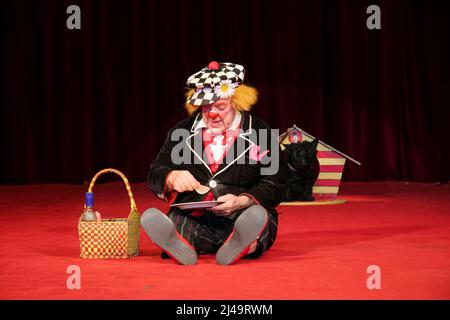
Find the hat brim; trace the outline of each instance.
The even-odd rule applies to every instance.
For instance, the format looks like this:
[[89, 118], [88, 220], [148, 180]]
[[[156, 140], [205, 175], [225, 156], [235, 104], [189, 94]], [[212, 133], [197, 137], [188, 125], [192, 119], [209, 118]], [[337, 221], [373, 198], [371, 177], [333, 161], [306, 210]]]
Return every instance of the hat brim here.
[[204, 92], [203, 90], [199, 90], [199, 91], [194, 93], [192, 96], [187, 99], [187, 103], [196, 106], [202, 106], [211, 104], [220, 99], [221, 98], [212, 91], [210, 92]]

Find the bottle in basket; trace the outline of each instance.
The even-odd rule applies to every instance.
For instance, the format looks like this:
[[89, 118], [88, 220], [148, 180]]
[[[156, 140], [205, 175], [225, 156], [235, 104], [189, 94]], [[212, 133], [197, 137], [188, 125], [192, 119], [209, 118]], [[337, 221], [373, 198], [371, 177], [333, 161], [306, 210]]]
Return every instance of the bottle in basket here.
[[82, 219], [84, 221], [97, 221], [97, 217], [96, 214], [93, 209], [93, 201], [94, 203], [93, 197], [93, 193], [91, 192], [87, 192], [85, 196], [85, 202], [86, 208], [83, 214]]

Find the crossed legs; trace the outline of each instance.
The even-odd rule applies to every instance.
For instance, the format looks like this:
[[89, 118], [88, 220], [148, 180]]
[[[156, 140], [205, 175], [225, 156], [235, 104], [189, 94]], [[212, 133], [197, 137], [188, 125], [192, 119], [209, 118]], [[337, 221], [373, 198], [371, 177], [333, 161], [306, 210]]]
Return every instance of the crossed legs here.
[[262, 206], [254, 205], [237, 214], [235, 220], [225, 217], [221, 217], [209, 212], [198, 218], [178, 212], [172, 212], [167, 216], [159, 210], [151, 208], [145, 211], [141, 218], [142, 226], [152, 241], [170, 256], [183, 265], [190, 265], [197, 263], [197, 254], [208, 253], [216, 253], [216, 259], [219, 264], [228, 265], [235, 263], [239, 258], [257, 258], [266, 250], [270, 248], [275, 239], [277, 227], [277, 214], [269, 214]]

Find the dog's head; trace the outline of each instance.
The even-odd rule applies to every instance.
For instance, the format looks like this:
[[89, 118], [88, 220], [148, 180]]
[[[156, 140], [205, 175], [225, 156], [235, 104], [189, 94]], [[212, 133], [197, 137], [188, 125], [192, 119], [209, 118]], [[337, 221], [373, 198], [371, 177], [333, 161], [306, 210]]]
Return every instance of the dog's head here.
[[293, 143], [285, 145], [286, 159], [290, 166], [297, 171], [303, 170], [314, 164], [317, 156], [317, 151], [318, 139], [311, 141], [304, 141], [300, 143]]

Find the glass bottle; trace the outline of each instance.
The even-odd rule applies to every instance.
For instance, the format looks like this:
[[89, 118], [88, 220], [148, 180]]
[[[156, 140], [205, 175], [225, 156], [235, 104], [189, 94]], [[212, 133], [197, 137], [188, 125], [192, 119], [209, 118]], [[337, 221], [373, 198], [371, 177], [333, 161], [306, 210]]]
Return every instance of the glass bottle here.
[[94, 201], [92, 192], [87, 192], [85, 196], [85, 204], [86, 208], [83, 214], [82, 220], [85, 221], [96, 221], [97, 219], [97, 217], [93, 209], [93, 203]]

